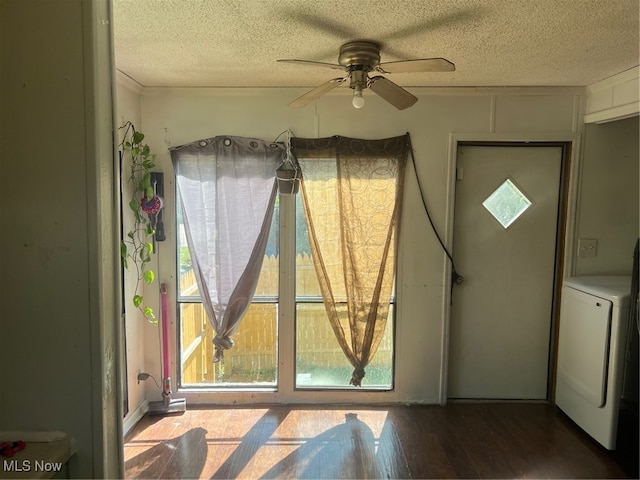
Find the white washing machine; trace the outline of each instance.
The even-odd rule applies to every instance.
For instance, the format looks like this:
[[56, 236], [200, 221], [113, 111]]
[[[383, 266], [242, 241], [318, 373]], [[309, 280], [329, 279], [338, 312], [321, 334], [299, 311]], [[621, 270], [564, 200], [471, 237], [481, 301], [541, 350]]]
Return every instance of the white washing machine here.
[[620, 397], [622, 388], [631, 280], [631, 276], [586, 276], [567, 279], [563, 285], [561, 303], [555, 400], [558, 407], [563, 411], [584, 430], [607, 449], [615, 450]]

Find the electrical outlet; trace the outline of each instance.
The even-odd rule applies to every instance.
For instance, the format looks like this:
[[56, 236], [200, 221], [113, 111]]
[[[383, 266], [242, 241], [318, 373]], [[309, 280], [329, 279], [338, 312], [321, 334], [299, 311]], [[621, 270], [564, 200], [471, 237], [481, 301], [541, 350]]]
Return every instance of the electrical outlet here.
[[578, 240], [578, 256], [582, 258], [586, 258], [595, 257], [597, 252], [597, 239], [586, 239], [582, 238]]

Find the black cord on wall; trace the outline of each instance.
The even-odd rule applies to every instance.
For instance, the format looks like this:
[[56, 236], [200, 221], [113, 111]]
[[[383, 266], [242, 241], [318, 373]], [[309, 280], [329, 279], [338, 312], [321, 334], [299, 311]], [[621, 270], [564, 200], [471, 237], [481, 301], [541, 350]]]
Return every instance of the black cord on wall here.
[[414, 153], [409, 133], [407, 133], [407, 137], [409, 145], [409, 150], [416, 180], [424, 210], [433, 231], [443, 250], [451, 263], [452, 269], [452, 282], [451, 289], [455, 285], [463, 284], [464, 279], [457, 271], [453, 257], [446, 247], [433, 222], [429, 211], [426, 202], [420, 179], [418, 175]]

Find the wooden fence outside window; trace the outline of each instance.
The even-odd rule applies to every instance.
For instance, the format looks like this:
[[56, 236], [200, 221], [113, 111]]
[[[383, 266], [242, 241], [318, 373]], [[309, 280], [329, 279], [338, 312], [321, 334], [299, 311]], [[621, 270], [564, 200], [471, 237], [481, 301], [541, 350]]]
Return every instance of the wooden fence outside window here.
[[[232, 349], [225, 351], [224, 362], [224, 371], [227, 376], [231, 372], [250, 372], [254, 381], [272, 381], [277, 365], [277, 303], [264, 303], [254, 302], [247, 312], [233, 338], [235, 344]], [[319, 303], [304, 303], [305, 315], [299, 319], [296, 353], [298, 362], [327, 367], [344, 365], [346, 360], [335, 338], [319, 295], [319, 289], [312, 261], [309, 255], [297, 255], [296, 278], [296, 291], [298, 296], [318, 298]], [[181, 385], [215, 384], [220, 374], [220, 366], [212, 363], [214, 349], [212, 344], [213, 332], [202, 305], [198, 303], [181, 303], [180, 308], [181, 344], [182, 352], [181, 358], [182, 366]], [[278, 257], [266, 255], [255, 295], [276, 296], [278, 289]], [[391, 364], [393, 335], [385, 335], [372, 364]], [[193, 287], [196, 280], [192, 269], [180, 274], [181, 292]]]

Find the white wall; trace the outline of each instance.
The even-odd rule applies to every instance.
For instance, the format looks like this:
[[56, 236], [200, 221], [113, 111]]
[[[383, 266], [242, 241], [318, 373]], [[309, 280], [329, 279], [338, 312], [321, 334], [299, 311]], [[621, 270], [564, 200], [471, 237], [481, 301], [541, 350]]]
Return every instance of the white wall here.
[[[142, 99], [142, 120], [147, 141], [158, 156], [159, 169], [165, 172], [166, 221], [167, 241], [160, 246], [160, 281], [168, 283], [170, 292], [175, 292], [175, 264], [174, 185], [168, 148], [203, 138], [225, 134], [274, 139], [284, 130], [291, 129], [297, 137], [320, 137], [338, 135], [365, 138], [385, 138], [410, 132], [416, 156], [417, 167], [433, 219], [442, 236], [446, 234], [450, 193], [448, 189], [450, 134], [455, 133], [477, 134], [485, 138], [493, 134], [497, 137], [528, 135], [571, 138], [580, 131], [584, 102], [583, 89], [465, 89], [443, 90], [412, 89], [421, 98], [413, 108], [400, 112], [370, 93], [366, 94], [367, 105], [360, 111], [352, 108], [347, 89], [341, 89], [302, 109], [289, 109], [286, 104], [305, 90], [297, 89], [144, 89]], [[445, 257], [425, 217], [412, 168], [408, 168], [401, 235], [398, 291], [399, 307], [397, 319], [396, 384], [395, 401], [437, 403], [441, 400], [444, 350], [443, 343], [446, 309], [444, 303], [446, 292]], [[157, 355], [146, 368], [159, 371], [159, 359]], [[200, 395], [195, 401], [213, 401], [220, 398]], [[459, 268], [464, 275], [464, 265]]]
[[640, 161], [639, 144], [639, 120], [637, 116], [632, 118], [599, 124], [589, 124], [585, 126], [579, 213], [577, 228], [577, 238], [597, 239], [596, 257], [577, 258], [575, 275], [631, 274], [634, 246], [639, 234], [639, 165]]
[[115, 225], [114, 155], [112, 132], [110, 21], [107, 1], [98, 0], [3, 0], [0, 4], [0, 69], [2, 76], [0, 87], [0, 252], [0, 428], [4, 430], [63, 430], [77, 441], [78, 451], [69, 464], [72, 478], [115, 478], [122, 475], [120, 404], [117, 365], [116, 319], [119, 302], [116, 272], [117, 257]]
[[[128, 411], [125, 417], [124, 428], [125, 435], [147, 411], [147, 383], [137, 381], [138, 372], [147, 372], [145, 357], [152, 354], [154, 348], [147, 348], [145, 339], [153, 337], [144, 333], [148, 330], [156, 331], [158, 327], [149, 325], [138, 309], [133, 306], [132, 301], [136, 276], [135, 269], [131, 266], [125, 273], [125, 311], [126, 371], [122, 373], [126, 375]], [[141, 115], [141, 87], [119, 74], [117, 78], [116, 115], [118, 131], [118, 142], [122, 141], [124, 130], [119, 130], [127, 121], [132, 122], [138, 131], [143, 131]], [[132, 186], [128, 180], [129, 176], [130, 160], [129, 155], [124, 155], [122, 162], [121, 185], [124, 197], [122, 201], [124, 206], [123, 227], [125, 234], [131, 229], [133, 222], [133, 216], [128, 213], [128, 205], [132, 192]], [[154, 376], [160, 380], [153, 371]], [[148, 382], [153, 383], [149, 378]]]

